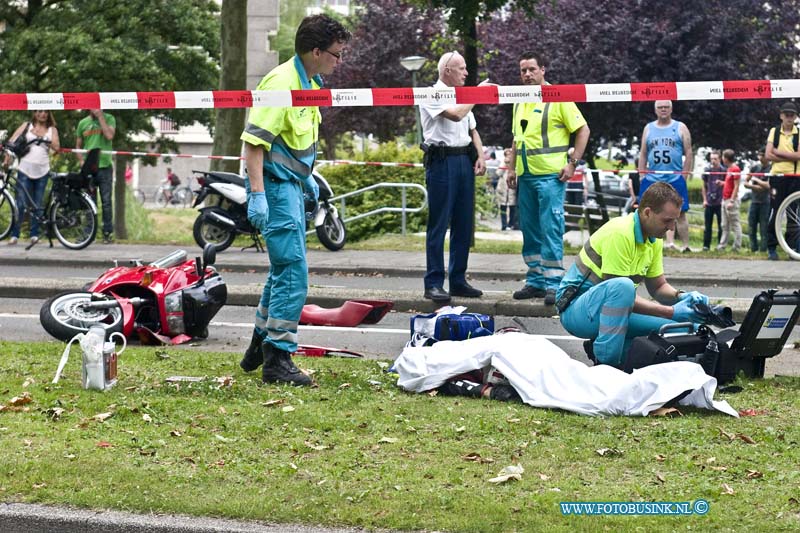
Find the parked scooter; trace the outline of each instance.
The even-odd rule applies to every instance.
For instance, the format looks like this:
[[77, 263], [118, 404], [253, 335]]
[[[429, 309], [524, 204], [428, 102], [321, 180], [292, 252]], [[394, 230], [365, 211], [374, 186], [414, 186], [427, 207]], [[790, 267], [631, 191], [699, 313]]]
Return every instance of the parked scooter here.
[[[194, 207], [199, 207], [200, 212], [194, 224], [193, 235], [196, 242], [202, 247], [212, 243], [218, 252], [227, 249], [239, 234], [250, 235], [254, 246], [259, 252], [264, 250], [260, 235], [247, 219], [246, 191], [244, 185], [244, 178], [236, 174], [224, 172], [210, 172], [194, 171], [201, 188], [195, 196]], [[336, 208], [329, 200], [334, 196], [330, 186], [322, 175], [314, 170], [313, 175], [320, 190], [319, 201], [306, 202], [306, 216], [309, 222], [313, 224], [320, 242], [329, 250], [336, 251], [345, 246], [346, 230]]]
[[110, 332], [121, 332], [127, 339], [136, 334], [143, 344], [182, 343], [195, 338], [207, 338], [208, 325], [227, 299], [227, 286], [213, 266], [216, 253], [214, 246], [207, 246], [203, 252], [203, 258], [188, 259], [185, 251], [177, 250], [147, 265], [137, 260], [131, 261], [131, 266], [116, 266], [103, 274], [84, 290], [63, 292], [47, 300], [40, 309], [40, 320], [45, 330], [57, 339], [68, 341], [78, 333], [86, 333], [92, 325], [101, 324]]

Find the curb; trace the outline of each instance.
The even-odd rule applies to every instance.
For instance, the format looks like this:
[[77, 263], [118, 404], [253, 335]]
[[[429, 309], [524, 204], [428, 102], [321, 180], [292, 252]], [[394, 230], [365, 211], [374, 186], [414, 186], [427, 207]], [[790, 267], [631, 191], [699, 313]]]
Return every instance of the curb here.
[[[443, 306], [422, 298], [422, 291], [401, 291], [316, 288], [310, 287], [308, 293], [306, 303], [328, 308], [338, 307], [347, 300], [360, 299], [391, 300], [394, 304], [393, 310], [400, 312], [421, 313], [431, 313]], [[554, 307], [544, 305], [542, 299], [523, 301], [513, 300], [510, 295], [505, 298], [497, 298], [483, 297], [478, 299], [460, 298], [453, 298], [451, 305], [464, 305], [472, 312], [496, 316], [512, 316], [538, 318], [556, 317], [557, 313]], [[2, 278], [0, 282], [0, 297], [9, 298], [18, 298], [45, 299], [64, 291], [77, 290], [82, 289], [67, 281], [18, 278]], [[254, 285], [228, 285], [228, 297], [226, 305], [237, 306], [256, 306], [263, 288], [260, 284]], [[744, 317], [751, 303], [749, 299], [721, 299], [714, 302], [732, 308], [734, 319], [740, 322]]]

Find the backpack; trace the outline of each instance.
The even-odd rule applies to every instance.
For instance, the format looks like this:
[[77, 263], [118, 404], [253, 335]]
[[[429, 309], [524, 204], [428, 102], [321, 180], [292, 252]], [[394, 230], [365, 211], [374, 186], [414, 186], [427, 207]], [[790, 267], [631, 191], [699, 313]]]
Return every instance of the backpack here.
[[488, 315], [476, 313], [432, 313], [415, 315], [410, 318], [411, 339], [407, 345], [416, 346], [427, 346], [438, 341], [447, 340], [457, 341], [477, 337], [492, 335], [494, 331], [494, 318]]
[[174, 187], [180, 185], [181, 181], [179, 177], [174, 173], [171, 173], [169, 177], [170, 179], [170, 184]]
[[[782, 124], [780, 124], [774, 128], [774, 132], [772, 142], [774, 148], [777, 149], [779, 145], [780, 135], [782, 128]], [[800, 131], [793, 133], [792, 142], [793, 150], [797, 152], [800, 141]], [[797, 174], [797, 160], [794, 163], [794, 173]]]

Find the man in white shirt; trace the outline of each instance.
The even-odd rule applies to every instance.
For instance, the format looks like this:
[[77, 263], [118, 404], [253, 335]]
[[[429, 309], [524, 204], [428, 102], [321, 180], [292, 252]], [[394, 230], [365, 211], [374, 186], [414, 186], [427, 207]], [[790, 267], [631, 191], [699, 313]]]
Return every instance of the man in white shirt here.
[[[426, 274], [424, 279], [425, 297], [439, 303], [449, 302], [451, 296], [474, 298], [481, 296], [483, 292], [466, 283], [466, 273], [474, 212], [474, 197], [475, 175], [483, 175], [486, 170], [482, 145], [472, 110], [474, 104], [438, 104], [420, 106], [424, 140], [426, 179], [429, 209], [426, 243]], [[441, 88], [463, 86], [467, 75], [466, 65], [463, 57], [457, 52], [448, 52], [441, 57], [438, 65], [439, 79], [433, 88]], [[448, 270], [449, 284], [449, 293], [443, 289], [445, 275], [443, 255], [444, 251], [444, 238], [449, 225], [450, 231], [450, 253]], [[480, 84], [488, 84], [488, 80]]]

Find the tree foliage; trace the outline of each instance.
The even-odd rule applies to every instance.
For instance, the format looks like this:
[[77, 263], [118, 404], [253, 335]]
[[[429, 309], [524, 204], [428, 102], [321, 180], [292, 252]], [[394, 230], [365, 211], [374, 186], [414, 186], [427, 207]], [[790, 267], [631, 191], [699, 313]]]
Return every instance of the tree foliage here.
[[[785, 79], [794, 77], [793, 63], [797, 56], [797, 28], [800, 21], [800, 1], [788, 0], [777, 5], [755, 0], [724, 0], [659, 2], [655, 0], [607, 0], [603, 2], [587, 3], [574, 0], [554, 0], [538, 4], [533, 18], [516, 11], [507, 17], [495, 17], [481, 27], [480, 37], [488, 56], [486, 68], [496, 82], [505, 85], [519, 84], [518, 64], [520, 52], [531, 49], [541, 51], [549, 58], [546, 80], [555, 84], [750, 79]], [[674, 117], [685, 122], [691, 131], [695, 145], [733, 148], [741, 152], [763, 147], [767, 129], [778, 121], [777, 103], [769, 100], [730, 100], [726, 101], [680, 101], [674, 103]], [[631, 142], [640, 136], [645, 123], [654, 119], [653, 102], [637, 103], [588, 103], [579, 105], [591, 128], [594, 147], [602, 140]], [[476, 109], [482, 134], [494, 144], [509, 145], [511, 105], [501, 110], [481, 105]]]
[[[216, 16], [219, 7], [213, 0], [56, 0], [23, 0], [0, 4], [0, 21], [5, 23], [5, 31], [0, 34], [0, 70], [6, 74], [0, 78], [0, 93], [19, 92], [25, 93], [204, 90], [218, 86], [219, 22]], [[212, 114], [206, 109], [173, 109], [169, 110], [112, 110], [116, 120], [115, 147], [119, 149], [140, 148], [132, 139], [136, 133], [155, 133], [151, 121], [152, 116], [165, 116], [174, 120], [179, 127], [197, 121], [210, 126]], [[75, 125], [86, 113], [74, 111], [55, 112], [63, 147], [75, 146]], [[115, 213], [118, 237], [124, 238], [124, 164], [117, 167]], [[2, 114], [2, 128], [13, 129], [28, 116], [28, 112]], [[174, 145], [162, 137], [157, 142], [159, 150], [175, 149]]]
[[[419, 54], [428, 58], [428, 62], [418, 74], [418, 85], [431, 85], [437, 78], [436, 63], [445, 43], [442, 36], [443, 18], [435, 11], [421, 10], [408, 3], [391, 0], [372, 0], [359, 3], [354, 15], [345, 22], [353, 34], [344, 61], [324, 82], [334, 88], [407, 87], [411, 85], [411, 74], [400, 65], [400, 58]], [[334, 139], [343, 132], [350, 131], [372, 133], [382, 140], [393, 139], [414, 127], [415, 116], [413, 107], [381, 107], [365, 108], [324, 108], [321, 133], [329, 149], [334, 143]]]
[[312, 0], [280, 0], [279, 28], [276, 34], [269, 39], [270, 45], [270, 49], [278, 53], [279, 63], [282, 63], [290, 59], [294, 54], [294, 45], [295, 35], [298, 27], [303, 18], [307, 15], [307, 9], [313, 4]]

